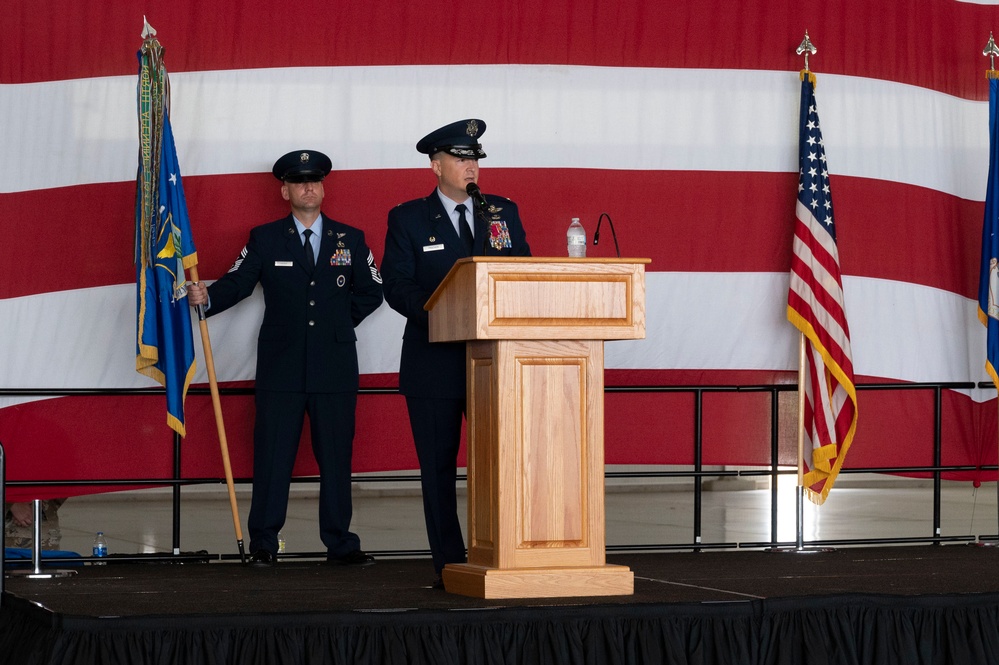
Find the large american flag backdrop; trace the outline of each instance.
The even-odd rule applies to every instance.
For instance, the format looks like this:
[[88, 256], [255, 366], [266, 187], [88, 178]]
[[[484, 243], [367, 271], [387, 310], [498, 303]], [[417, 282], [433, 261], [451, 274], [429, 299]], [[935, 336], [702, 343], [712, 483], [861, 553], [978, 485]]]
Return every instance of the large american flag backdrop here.
[[[300, 147], [324, 150], [335, 162], [327, 184], [327, 213], [364, 230], [377, 259], [382, 255], [387, 212], [394, 204], [430, 193], [434, 180], [414, 142], [439, 125], [468, 116], [487, 120], [481, 188], [518, 201], [535, 256], [563, 256], [569, 218], [580, 217], [591, 235], [601, 212], [612, 216], [623, 256], [649, 257], [646, 340], [607, 343], [607, 385], [763, 384], [796, 382], [797, 333], [785, 317], [796, 195], [800, 56], [793, 54], [806, 29], [819, 50], [809, 64], [819, 74], [824, 139], [836, 198], [837, 231], [857, 382], [984, 381], [984, 331], [976, 316], [977, 275], [988, 155], [987, 86], [982, 48], [999, 20], [996, 6], [943, 0], [789, 2], [526, 0], [488, 3], [307, 0], [288, 5], [267, 0], [54, 2], [6, 3], [0, 34], [0, 389], [155, 388], [134, 370], [134, 202], [137, 159], [136, 58], [144, 13], [164, 46], [172, 84], [172, 118], [202, 279], [218, 278], [237, 257], [251, 226], [286, 214], [270, 168], [277, 155]], [[173, 456], [163, 396], [7, 396], [0, 398], [0, 439], [6, 448], [9, 480], [170, 476]], [[684, 394], [610, 393], [606, 400], [606, 460], [613, 464], [690, 464], [693, 458], [693, 398]], [[858, 427], [847, 466], [932, 464], [932, 392], [860, 391]], [[704, 403], [706, 464], [766, 464], [769, 458], [767, 395], [709, 395]], [[355, 471], [416, 468], [402, 397], [363, 395], [359, 402]], [[952, 390], [943, 399], [944, 464], [996, 463], [995, 391]], [[260, 297], [210, 321], [216, 368], [223, 385], [252, 385]], [[395, 386], [403, 320], [384, 306], [358, 330], [363, 386]], [[188, 396], [182, 472], [189, 477], [218, 477], [222, 472], [209, 397]], [[250, 474], [252, 402], [245, 396], [222, 397], [235, 474]], [[614, 247], [605, 239], [590, 255], [610, 256]], [[304, 445], [299, 472], [313, 469]], [[207, 382], [200, 357], [195, 384]], [[782, 461], [795, 464], [793, 445]]]

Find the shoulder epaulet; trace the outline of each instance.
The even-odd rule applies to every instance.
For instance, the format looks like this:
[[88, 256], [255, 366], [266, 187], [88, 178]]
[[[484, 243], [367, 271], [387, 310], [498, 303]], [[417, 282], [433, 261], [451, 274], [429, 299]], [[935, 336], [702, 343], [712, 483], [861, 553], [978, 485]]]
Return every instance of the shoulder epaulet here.
[[425, 197], [426, 198], [415, 199], [403, 202], [396, 205], [395, 208], [402, 208], [417, 205], [423, 203], [425, 203], [429, 200]]

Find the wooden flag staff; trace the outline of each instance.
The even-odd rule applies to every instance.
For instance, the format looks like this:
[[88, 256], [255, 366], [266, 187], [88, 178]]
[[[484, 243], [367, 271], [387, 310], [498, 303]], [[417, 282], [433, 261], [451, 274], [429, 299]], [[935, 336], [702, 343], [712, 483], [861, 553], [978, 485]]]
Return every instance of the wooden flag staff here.
[[[211, 344], [204, 306], [199, 304], [195, 308], [199, 321], [199, 327], [203, 345], [206, 369], [208, 376], [220, 447], [237, 544], [241, 562], [246, 563], [244, 544], [230, 461], [218, 387]], [[189, 269], [191, 280], [196, 283], [200, 281], [196, 264]]]

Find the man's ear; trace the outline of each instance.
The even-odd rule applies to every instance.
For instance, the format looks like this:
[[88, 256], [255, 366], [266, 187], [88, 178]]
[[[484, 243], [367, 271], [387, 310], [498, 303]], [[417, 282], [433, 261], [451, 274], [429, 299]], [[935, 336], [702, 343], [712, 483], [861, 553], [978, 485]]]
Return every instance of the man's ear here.
[[285, 182], [281, 187], [281, 193], [284, 200], [286, 201], [290, 200], [289, 189], [288, 191], [288, 186]]
[[440, 177], [442, 173], [440, 159], [432, 159], [431, 162], [431, 167], [436, 176]]

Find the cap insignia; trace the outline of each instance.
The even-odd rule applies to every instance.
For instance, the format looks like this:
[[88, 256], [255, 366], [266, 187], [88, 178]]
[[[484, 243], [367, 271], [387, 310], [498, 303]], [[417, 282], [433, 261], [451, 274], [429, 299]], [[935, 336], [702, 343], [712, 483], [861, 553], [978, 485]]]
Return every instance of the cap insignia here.
[[477, 122], [474, 118], [468, 121], [466, 128], [466, 132], [469, 136], [474, 138], [478, 135], [479, 131], [479, 127]]
[[310, 154], [306, 152], [302, 152], [299, 157], [301, 163], [308, 163], [310, 159]]

